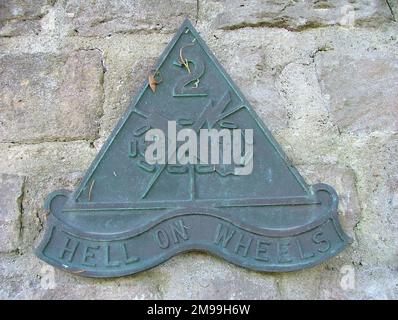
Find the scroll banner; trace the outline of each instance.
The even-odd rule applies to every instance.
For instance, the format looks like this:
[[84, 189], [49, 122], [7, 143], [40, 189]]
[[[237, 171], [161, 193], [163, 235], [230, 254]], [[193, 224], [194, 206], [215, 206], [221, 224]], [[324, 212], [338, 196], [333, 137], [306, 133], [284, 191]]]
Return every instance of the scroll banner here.
[[275, 237], [251, 231], [228, 220], [213, 214], [175, 214], [155, 222], [143, 229], [130, 232], [131, 236], [118, 238], [112, 235], [91, 236], [81, 236], [77, 230], [69, 228], [55, 217], [51, 216], [48, 222], [50, 226], [37, 252], [42, 259], [53, 265], [70, 272], [95, 277], [106, 277], [128, 275], [153, 267], [167, 260], [176, 254], [187, 251], [204, 251], [220, 257], [239, 266], [261, 271], [291, 271], [313, 266], [338, 253], [346, 247], [345, 236], [335, 218], [331, 217], [310, 229], [296, 234]]

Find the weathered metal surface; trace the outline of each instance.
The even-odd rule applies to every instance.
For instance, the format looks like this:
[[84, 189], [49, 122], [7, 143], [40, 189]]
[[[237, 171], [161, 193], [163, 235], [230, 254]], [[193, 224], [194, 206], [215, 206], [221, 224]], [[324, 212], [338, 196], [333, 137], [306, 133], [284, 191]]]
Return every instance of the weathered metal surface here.
[[[36, 253], [40, 258], [59, 268], [85, 276], [104, 277], [128, 275], [154, 267], [180, 252], [196, 250], [209, 252], [237, 265], [259, 271], [291, 271], [313, 266], [335, 255], [345, 248], [350, 240], [341, 229], [337, 215], [338, 197], [332, 187], [324, 184], [309, 186], [287, 159], [280, 147], [239, 90], [217, 61], [191, 24], [186, 20], [155, 65], [153, 74], [148, 79], [89, 168], [79, 187], [73, 192], [62, 190], [51, 193], [45, 205], [50, 214], [47, 222], [45, 235]], [[168, 120], [175, 120], [180, 128], [187, 127], [197, 130], [205, 125], [214, 128], [254, 128], [253, 146], [254, 150], [253, 173], [236, 177], [228, 166], [216, 166], [190, 165], [184, 166], [148, 164], [143, 156], [145, 132], [150, 128], [165, 128]]]

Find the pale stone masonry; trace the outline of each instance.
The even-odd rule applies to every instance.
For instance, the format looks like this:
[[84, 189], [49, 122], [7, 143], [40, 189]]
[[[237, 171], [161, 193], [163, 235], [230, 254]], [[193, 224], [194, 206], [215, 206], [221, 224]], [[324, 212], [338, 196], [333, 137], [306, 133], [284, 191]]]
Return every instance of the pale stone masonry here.
[[22, 226], [22, 212], [23, 210], [22, 205], [24, 181], [24, 177], [8, 174], [1, 174], [0, 179], [0, 252], [4, 253], [18, 250]]
[[350, 12], [355, 12], [355, 24], [376, 26], [384, 22], [391, 20], [391, 14], [390, 9], [386, 1], [373, 0], [367, 1], [355, 0], [351, 1], [341, 0], [317, 1], [285, 1], [281, 0], [271, 1], [251, 1], [230, 0], [222, 1], [225, 5], [225, 9], [218, 17], [218, 26], [224, 29], [233, 29], [245, 26], [270, 26], [283, 27], [288, 29], [297, 30], [314, 27], [318, 27], [344, 24], [349, 22], [350, 16]]
[[[363, 299], [398, 298], [398, 22], [397, 0], [260, 1], [186, 0], [167, 1], [99, 0], [94, 2], [71, 0], [3, 0], [0, 7], [0, 298], [23, 299], [91, 298], [158, 299], [198, 298], [309, 299]], [[354, 240], [353, 244], [338, 256], [314, 268], [298, 272], [273, 274], [248, 271], [203, 253], [189, 253], [176, 256], [161, 266], [133, 276], [109, 280], [88, 279], [52, 269], [33, 255], [33, 249], [41, 236], [46, 217], [43, 207], [44, 198], [50, 191], [61, 188], [74, 189], [147, 75], [151, 67], [185, 17], [189, 18], [235, 82], [241, 89], [294, 164], [309, 183], [325, 182], [334, 186], [341, 197], [339, 212], [344, 229]]]
[[[335, 122], [341, 131], [352, 132], [370, 132], [374, 131], [391, 132], [397, 132], [398, 128], [398, 117], [390, 117], [397, 111], [398, 92], [397, 88], [393, 84], [398, 83], [398, 60], [396, 55], [379, 54], [376, 49], [370, 52], [359, 56], [351, 55], [342, 55], [335, 52], [326, 52], [318, 55], [317, 60], [318, 70], [318, 74], [322, 88], [328, 100], [328, 107], [335, 120]], [[356, 90], [352, 91], [351, 84], [354, 83]], [[372, 83], [371, 87], [368, 83]]]
[[78, 50], [63, 55], [43, 54], [4, 55], [0, 59], [0, 67], [3, 71], [0, 76], [0, 83], [2, 87], [0, 107], [2, 111], [0, 117], [0, 142], [22, 142], [59, 141], [97, 138], [99, 127], [98, 120], [102, 113], [103, 93], [103, 70], [100, 53], [95, 50]]

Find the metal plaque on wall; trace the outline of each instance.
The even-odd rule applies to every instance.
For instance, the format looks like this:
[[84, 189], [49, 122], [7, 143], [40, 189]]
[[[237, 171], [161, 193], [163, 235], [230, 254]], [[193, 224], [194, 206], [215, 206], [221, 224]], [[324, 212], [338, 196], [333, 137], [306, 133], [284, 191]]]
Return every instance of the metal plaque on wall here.
[[[47, 198], [45, 206], [49, 213], [44, 236], [36, 252], [39, 257], [50, 264], [66, 271], [90, 277], [112, 277], [136, 273], [155, 266], [183, 251], [204, 251], [246, 268], [259, 271], [293, 271], [313, 266], [341, 252], [351, 241], [339, 224], [337, 211], [338, 197], [333, 188], [325, 184], [308, 185], [287, 158], [281, 148], [240, 91], [216, 59], [190, 22], [186, 20], [158, 60], [141, 89], [88, 169], [81, 183], [75, 191], [60, 190], [52, 192]], [[167, 149], [167, 161], [161, 162], [161, 145]], [[204, 161], [204, 145], [212, 152]], [[212, 162], [213, 156], [226, 161]], [[204, 142], [201, 133], [206, 131], [208, 135]], [[150, 148], [157, 151], [148, 158]]]

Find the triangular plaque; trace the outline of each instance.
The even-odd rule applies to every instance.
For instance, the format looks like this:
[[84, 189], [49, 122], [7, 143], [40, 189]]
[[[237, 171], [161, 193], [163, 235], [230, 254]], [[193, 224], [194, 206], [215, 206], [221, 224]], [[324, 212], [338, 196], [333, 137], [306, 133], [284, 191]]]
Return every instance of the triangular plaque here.
[[[186, 20], [157, 62], [150, 76], [91, 165], [77, 190], [73, 192], [62, 190], [51, 193], [46, 202], [46, 208], [50, 213], [43, 238], [36, 254], [45, 261], [61, 269], [86, 276], [105, 277], [128, 275], [153, 267], [181, 252], [197, 250], [209, 252], [239, 266], [260, 271], [292, 271], [316, 265], [343, 250], [351, 240], [341, 229], [337, 214], [338, 197], [333, 188], [325, 184], [307, 185], [296, 169], [292, 166], [280, 147], [239, 90], [215, 58], [190, 22]], [[146, 157], [148, 142], [144, 138], [150, 129], [160, 129], [167, 133], [166, 141], [170, 142], [169, 124], [174, 122], [176, 131], [187, 128], [196, 133], [204, 128], [231, 131], [240, 128], [244, 140], [243, 130], [252, 128], [252, 171], [246, 174], [236, 171], [247, 163], [246, 152], [241, 164], [165, 163], [150, 163]]]

